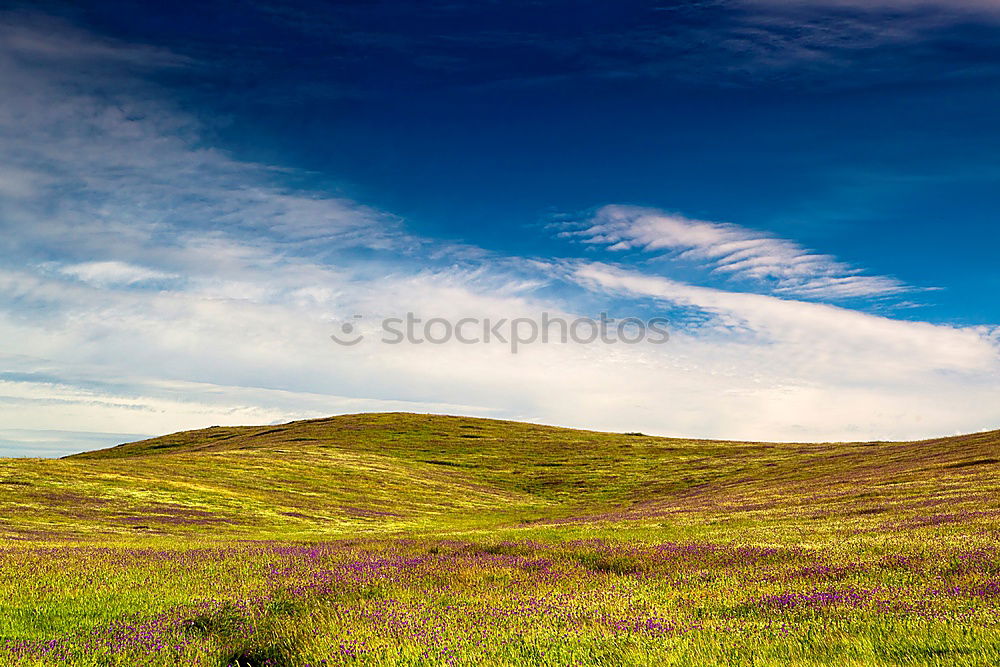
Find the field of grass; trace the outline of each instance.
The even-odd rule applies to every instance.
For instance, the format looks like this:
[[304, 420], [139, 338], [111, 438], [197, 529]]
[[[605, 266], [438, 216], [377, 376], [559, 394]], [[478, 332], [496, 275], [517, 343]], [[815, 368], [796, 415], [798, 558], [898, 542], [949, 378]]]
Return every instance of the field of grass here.
[[910, 443], [777, 444], [683, 440], [579, 431], [512, 422], [399, 413], [354, 415], [265, 427], [215, 428], [182, 433], [59, 460], [0, 459], [0, 665], [382, 665], [979, 665], [1000, 664], [1000, 431]]

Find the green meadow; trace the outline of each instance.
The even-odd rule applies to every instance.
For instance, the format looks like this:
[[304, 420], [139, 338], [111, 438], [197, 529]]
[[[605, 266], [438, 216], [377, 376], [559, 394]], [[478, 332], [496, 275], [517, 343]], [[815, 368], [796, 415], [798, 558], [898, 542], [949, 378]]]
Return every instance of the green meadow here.
[[783, 444], [689, 440], [572, 430], [506, 421], [394, 413], [352, 415], [262, 427], [219, 427], [176, 434], [62, 459], [0, 459], [0, 665], [201, 665], [212, 666], [425, 665], [987, 665], [1000, 663], [1000, 432], [904, 443]]

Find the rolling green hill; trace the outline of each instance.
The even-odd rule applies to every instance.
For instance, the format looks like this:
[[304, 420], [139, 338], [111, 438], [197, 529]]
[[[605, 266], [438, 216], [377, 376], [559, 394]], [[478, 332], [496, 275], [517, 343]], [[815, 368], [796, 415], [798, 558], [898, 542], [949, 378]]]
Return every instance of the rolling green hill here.
[[0, 460], [0, 536], [16, 540], [205, 536], [208, 526], [212, 535], [312, 539], [339, 535], [451, 530], [689, 515], [694, 511], [732, 518], [766, 510], [771, 522], [800, 523], [813, 515], [920, 521], [926, 507], [989, 514], [999, 509], [995, 480], [1000, 469], [1000, 431], [911, 443], [777, 444], [676, 439], [576, 430], [507, 421], [399, 413], [350, 415], [260, 427], [219, 427], [178, 433], [57, 460], [23, 459]]

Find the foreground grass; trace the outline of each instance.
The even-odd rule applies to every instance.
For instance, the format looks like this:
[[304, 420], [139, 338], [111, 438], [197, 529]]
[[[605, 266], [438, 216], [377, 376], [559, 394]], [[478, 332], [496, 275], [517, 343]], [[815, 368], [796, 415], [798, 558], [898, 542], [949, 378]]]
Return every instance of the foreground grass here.
[[0, 532], [0, 664], [156, 665], [489, 664], [624, 664], [979, 665], [1000, 663], [1000, 554], [998, 550], [997, 433], [918, 443], [798, 445], [688, 441], [573, 431], [506, 422], [406, 415], [360, 415], [267, 428], [219, 429], [175, 435], [63, 461], [0, 461]]

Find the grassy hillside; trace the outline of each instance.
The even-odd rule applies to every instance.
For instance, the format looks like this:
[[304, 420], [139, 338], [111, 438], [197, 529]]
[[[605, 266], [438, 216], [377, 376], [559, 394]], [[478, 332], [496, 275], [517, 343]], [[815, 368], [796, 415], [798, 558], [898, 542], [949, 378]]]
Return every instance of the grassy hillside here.
[[504, 421], [395, 413], [344, 416], [263, 427], [214, 428], [180, 433], [57, 460], [0, 459], [0, 664], [162, 665], [470, 664], [992, 664], [1000, 660], [1000, 431], [909, 443], [778, 444], [687, 440], [573, 430]]
[[219, 427], [179, 433], [56, 460], [0, 460], [0, 535], [9, 539], [52, 540], [140, 536], [201, 536], [208, 525], [214, 534], [263, 538], [318, 538], [364, 533], [482, 527], [557, 520], [637, 517], [691, 512], [693, 508], [745, 516], [751, 503], [762, 506], [771, 517], [799, 518], [813, 514], [921, 520], [927, 508], [987, 512], [999, 508], [992, 481], [1000, 468], [1000, 431], [914, 443], [776, 444], [686, 440], [574, 430], [497, 420], [394, 413], [351, 415], [262, 427]]

